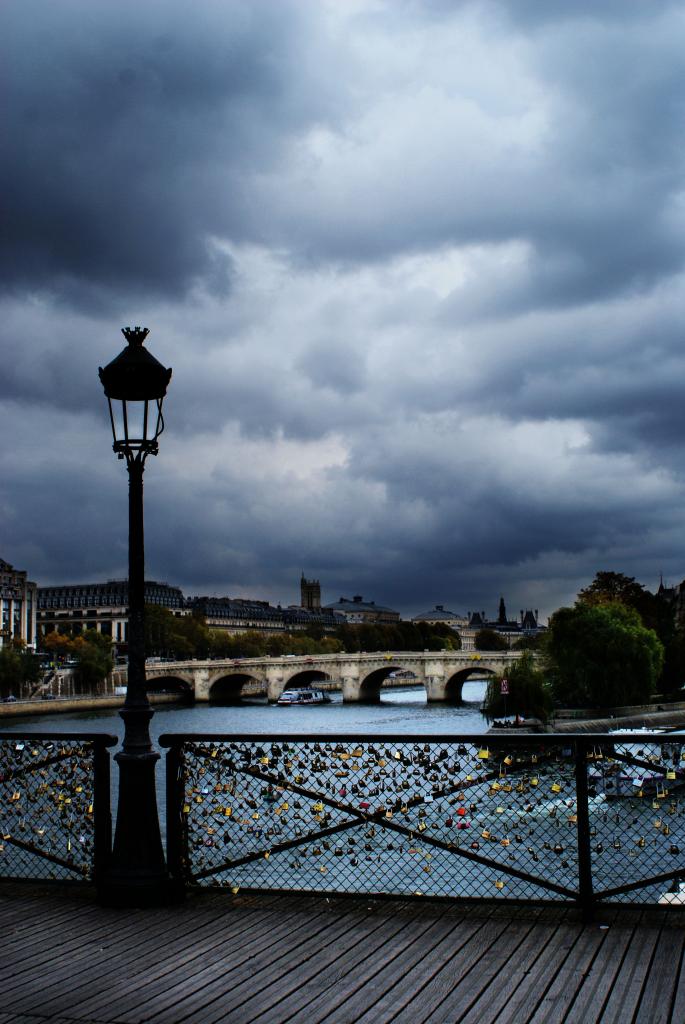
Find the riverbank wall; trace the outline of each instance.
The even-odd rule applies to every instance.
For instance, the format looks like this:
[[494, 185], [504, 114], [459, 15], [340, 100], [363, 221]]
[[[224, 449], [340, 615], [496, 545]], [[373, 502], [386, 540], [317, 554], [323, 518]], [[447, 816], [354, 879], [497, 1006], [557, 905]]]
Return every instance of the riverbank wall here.
[[[123, 707], [125, 700], [125, 695], [112, 694], [114, 695], [58, 698], [50, 700], [27, 700], [0, 704], [0, 728], [3, 719], [31, 716], [52, 715], [62, 713], [74, 713], [92, 711], [99, 711], [111, 708], [115, 709]], [[148, 697], [151, 705], [173, 704], [184, 703], [186, 698], [179, 694], [161, 694], [149, 693]]]
[[685, 709], [681, 708], [674, 709], [652, 710], [636, 714], [620, 715], [581, 719], [555, 719], [548, 724], [547, 732], [556, 733], [602, 733], [614, 730], [618, 728], [639, 730], [644, 728], [655, 729], [685, 729]]
[[580, 709], [561, 713], [549, 720], [545, 725], [537, 719], [527, 720], [521, 727], [501, 729], [494, 726], [488, 732], [500, 735], [526, 732], [551, 734], [590, 733], [606, 733], [619, 729], [634, 730], [638, 731], [646, 728], [654, 730], [672, 730], [685, 729], [685, 703], [680, 702], [670, 705], [646, 705], [635, 708], [616, 709], [609, 711], [589, 713]]

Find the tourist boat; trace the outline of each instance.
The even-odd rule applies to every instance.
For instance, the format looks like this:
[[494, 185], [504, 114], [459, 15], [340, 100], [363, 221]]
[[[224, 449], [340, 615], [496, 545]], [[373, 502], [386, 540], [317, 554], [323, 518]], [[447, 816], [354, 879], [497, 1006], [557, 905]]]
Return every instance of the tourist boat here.
[[309, 687], [287, 689], [282, 692], [277, 701], [277, 705], [290, 706], [313, 705], [318, 705], [330, 702], [330, 697], [322, 690]]

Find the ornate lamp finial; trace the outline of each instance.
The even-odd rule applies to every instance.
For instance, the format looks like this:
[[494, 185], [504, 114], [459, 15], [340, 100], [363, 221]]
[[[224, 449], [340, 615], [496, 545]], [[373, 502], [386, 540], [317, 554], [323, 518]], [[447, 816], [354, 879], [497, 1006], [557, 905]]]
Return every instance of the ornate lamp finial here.
[[121, 329], [123, 334], [130, 345], [138, 347], [143, 345], [144, 342], [149, 333], [149, 329], [138, 326], [134, 328], [127, 327]]

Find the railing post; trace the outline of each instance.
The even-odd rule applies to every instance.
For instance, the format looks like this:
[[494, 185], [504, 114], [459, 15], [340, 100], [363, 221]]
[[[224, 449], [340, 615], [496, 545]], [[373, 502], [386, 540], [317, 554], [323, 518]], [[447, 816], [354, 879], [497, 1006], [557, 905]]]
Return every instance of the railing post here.
[[94, 773], [93, 796], [94, 840], [94, 856], [93, 867], [94, 880], [97, 885], [107, 871], [109, 866], [112, 848], [112, 827], [110, 785], [110, 756], [108, 748], [114, 741], [104, 736], [94, 739], [93, 762]]
[[584, 922], [592, 921], [594, 912], [594, 899], [591, 852], [586, 751], [586, 743], [578, 738], [575, 742], [575, 771], [577, 815], [578, 873], [578, 901]]
[[167, 865], [173, 880], [174, 888], [179, 896], [183, 893], [185, 884], [184, 855], [185, 847], [183, 805], [184, 795], [182, 746], [181, 741], [173, 740], [170, 745], [166, 755], [166, 809], [167, 831]]

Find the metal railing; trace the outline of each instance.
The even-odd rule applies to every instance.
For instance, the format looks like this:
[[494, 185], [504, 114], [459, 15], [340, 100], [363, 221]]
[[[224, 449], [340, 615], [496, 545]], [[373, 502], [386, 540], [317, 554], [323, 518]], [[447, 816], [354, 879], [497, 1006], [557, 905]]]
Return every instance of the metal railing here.
[[421, 736], [308, 736], [168, 735], [159, 738], [167, 752], [167, 819], [169, 868], [186, 885], [306, 892], [574, 902], [589, 914], [598, 901], [667, 902], [685, 876], [685, 755], [678, 738], [662, 734]]
[[25, 733], [0, 733], [0, 879], [95, 881], [106, 868], [111, 850], [110, 779], [110, 756], [107, 748], [118, 742], [115, 736], [93, 733], [71, 734]]

